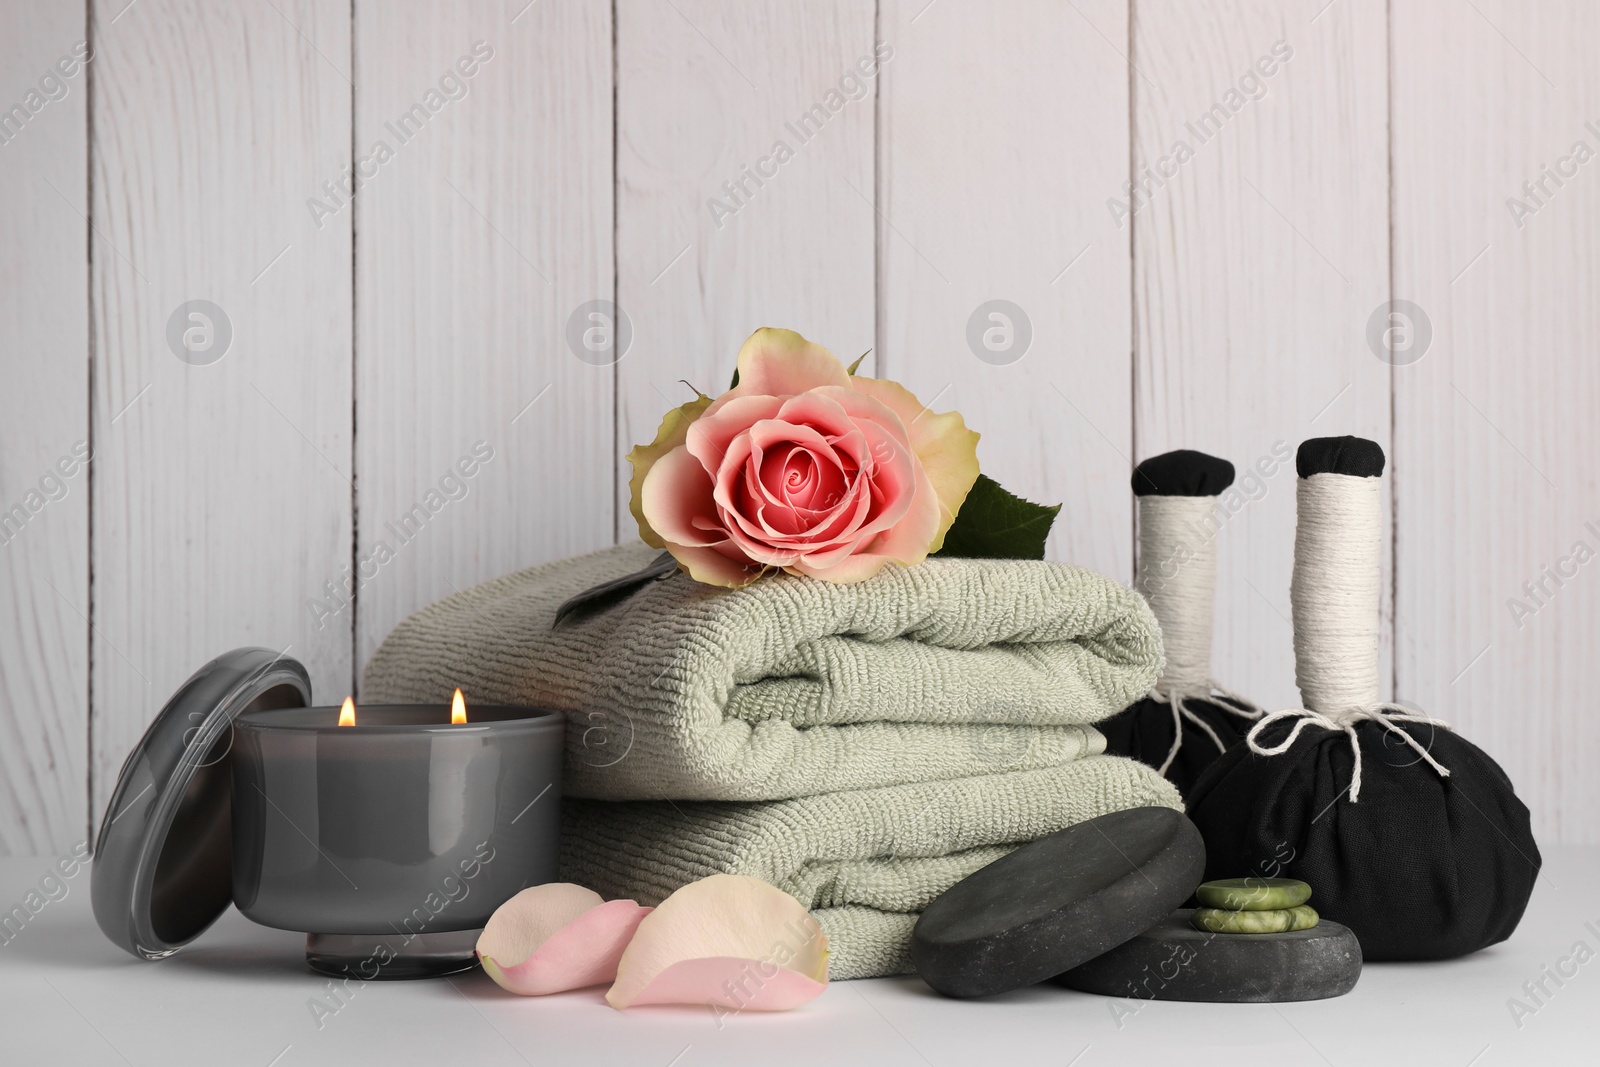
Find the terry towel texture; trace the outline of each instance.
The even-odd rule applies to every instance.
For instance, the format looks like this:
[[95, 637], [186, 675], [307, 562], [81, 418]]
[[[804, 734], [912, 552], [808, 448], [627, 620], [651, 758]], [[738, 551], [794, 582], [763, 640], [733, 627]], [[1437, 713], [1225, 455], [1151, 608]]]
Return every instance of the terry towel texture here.
[[834, 978], [866, 977], [908, 971], [910, 930], [923, 907], [955, 882], [1022, 843], [1101, 814], [1142, 805], [1182, 806], [1176, 790], [1148, 766], [1102, 754], [1105, 739], [1090, 724], [1118, 712], [1148, 690], [1161, 668], [1160, 631], [1141, 597], [1099, 574], [1063, 563], [936, 559], [849, 586], [779, 575], [734, 592], [700, 585], [681, 575], [649, 584], [607, 611], [551, 629], [555, 610], [568, 596], [643, 567], [656, 553], [645, 546], [626, 546], [510, 574], [438, 601], [401, 623], [378, 650], [364, 674], [363, 699], [374, 702], [445, 701], [458, 684], [473, 702], [551, 706], [568, 712], [560, 876], [611, 896], [655, 904], [684, 883], [717, 872], [750, 874], [780, 886], [813, 910], [830, 939]]
[[1143, 599], [1108, 578], [1074, 565], [1030, 561], [932, 560], [914, 567], [889, 567], [868, 581], [847, 586], [781, 575], [733, 592], [699, 584], [681, 575], [650, 584], [608, 611], [551, 629], [556, 606], [581, 590], [641, 568], [656, 552], [638, 544], [515, 572], [440, 600], [402, 622], [379, 648], [364, 675], [363, 700], [444, 702], [458, 685], [472, 702], [551, 706], [569, 712], [565, 795], [608, 800], [771, 800], [1048, 766], [1103, 752], [1104, 739], [1087, 725], [1118, 712], [1147, 691], [1162, 665], [1159, 631]]
[[830, 976], [843, 979], [909, 972], [910, 931], [923, 907], [957, 881], [1021, 844], [1098, 815], [1137, 806], [1183, 807], [1176, 789], [1148, 767], [1120, 757], [1095, 756], [1048, 768], [828, 794], [771, 803], [568, 801], [563, 812], [561, 877], [591, 887], [607, 897], [626, 896], [652, 906], [684, 883], [715, 873], [751, 874], [784, 889], [812, 910], [830, 941]]

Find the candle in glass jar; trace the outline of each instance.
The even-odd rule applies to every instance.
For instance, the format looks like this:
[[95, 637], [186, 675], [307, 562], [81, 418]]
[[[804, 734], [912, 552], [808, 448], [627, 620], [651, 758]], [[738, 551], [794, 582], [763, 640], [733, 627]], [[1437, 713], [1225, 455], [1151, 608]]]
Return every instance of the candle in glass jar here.
[[[234, 896], [241, 913], [265, 925], [323, 935], [398, 935], [477, 930], [498, 905], [524, 887], [555, 879], [559, 791], [565, 718], [557, 711], [511, 707], [474, 707], [469, 718], [459, 690], [451, 705], [381, 705], [291, 709], [239, 716], [234, 758]], [[312, 960], [317, 969], [333, 969], [339, 961]], [[463, 960], [470, 966], [471, 938], [465, 938]]]

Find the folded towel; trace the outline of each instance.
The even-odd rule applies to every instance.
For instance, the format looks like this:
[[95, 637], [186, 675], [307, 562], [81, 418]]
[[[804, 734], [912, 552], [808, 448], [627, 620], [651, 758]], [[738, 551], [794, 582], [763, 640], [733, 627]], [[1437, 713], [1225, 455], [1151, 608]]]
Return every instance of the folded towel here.
[[812, 910], [831, 942], [830, 974], [837, 979], [908, 973], [910, 932], [922, 908], [957, 881], [1021, 844], [1098, 815], [1137, 806], [1183, 807], [1177, 790], [1150, 767], [1121, 757], [1096, 756], [1053, 767], [760, 803], [566, 801], [563, 808], [561, 878], [592, 887], [606, 897], [629, 897], [652, 906], [684, 883], [718, 872], [754, 875], [788, 892]]
[[413, 614], [389, 635], [366, 669], [361, 698], [368, 702], [443, 701], [460, 685], [471, 702], [545, 705], [569, 711], [565, 795], [601, 799], [769, 800], [1058, 764], [1103, 751], [1104, 738], [1086, 725], [1116, 713], [1148, 690], [1162, 665], [1159, 630], [1140, 596], [1093, 571], [1060, 563], [955, 559], [887, 569], [853, 586], [779, 575], [733, 591], [700, 584], [681, 574], [649, 584], [611, 609], [551, 629], [560, 602], [600, 582], [638, 570], [655, 552], [637, 544], [524, 570], [460, 591]]

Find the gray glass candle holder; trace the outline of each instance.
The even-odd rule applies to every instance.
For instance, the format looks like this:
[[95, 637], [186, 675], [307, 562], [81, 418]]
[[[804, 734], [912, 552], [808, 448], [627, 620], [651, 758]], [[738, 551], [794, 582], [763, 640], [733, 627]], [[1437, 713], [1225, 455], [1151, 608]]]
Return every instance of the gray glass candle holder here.
[[418, 977], [471, 968], [475, 938], [496, 907], [522, 888], [556, 879], [560, 775], [564, 721], [559, 712], [526, 708], [471, 706], [466, 724], [451, 724], [445, 706], [359, 706], [355, 726], [337, 726], [338, 707], [249, 711], [236, 720], [233, 759], [233, 897], [242, 914], [263, 925], [308, 933], [307, 959], [313, 970], [364, 979]]

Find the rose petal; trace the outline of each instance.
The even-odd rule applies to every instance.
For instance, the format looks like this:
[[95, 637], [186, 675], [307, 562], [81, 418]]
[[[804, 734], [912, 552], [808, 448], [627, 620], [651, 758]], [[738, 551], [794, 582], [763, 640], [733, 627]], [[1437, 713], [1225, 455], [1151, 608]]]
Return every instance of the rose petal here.
[[773, 550], [787, 552], [787, 558], [772, 561], [777, 565], [788, 566], [800, 553], [815, 553], [853, 545], [871, 535], [860, 534], [860, 528], [870, 517], [872, 492], [865, 479], [857, 479], [834, 505], [831, 512], [818, 513], [810, 517], [811, 524], [803, 532], [790, 536], [775, 535], [768, 538]]
[[674, 1004], [713, 1005], [734, 1010], [781, 1011], [800, 1006], [825, 992], [826, 984], [794, 970], [757, 959], [734, 957], [714, 957], [683, 961], [666, 968], [629, 1005]]
[[[846, 389], [824, 387], [804, 397], [795, 397], [786, 403], [779, 415], [790, 418], [790, 412], [800, 413], [802, 401], [824, 402], [845, 412], [856, 434], [835, 443], [840, 451], [848, 452], [872, 484], [877, 507], [870, 518], [860, 525], [859, 532], [870, 535], [898, 523], [912, 506], [911, 491], [919, 462], [910, 444], [906, 427], [896, 412], [875, 398]], [[808, 415], [828, 409], [804, 408]]]
[[[668, 453], [656, 462], [642, 484], [640, 493], [643, 513], [664, 543], [703, 545], [722, 540], [725, 535], [720, 532], [720, 522], [712, 496], [711, 479], [699, 462], [685, 447]], [[711, 527], [697, 525], [697, 521], [713, 523]]]
[[780, 398], [765, 396], [748, 396], [729, 398], [727, 394], [717, 402], [729, 401], [715, 412], [708, 411], [698, 419], [688, 431], [685, 444], [691, 454], [695, 455], [707, 472], [716, 472], [722, 465], [730, 445], [734, 438], [746, 432], [755, 422], [776, 416], [783, 403]]
[[643, 918], [651, 911], [631, 900], [604, 902], [596, 892], [568, 883], [549, 883], [525, 889], [496, 909], [477, 942], [476, 951], [486, 972], [500, 987], [521, 995], [542, 995], [614, 981], [619, 960]]
[[785, 569], [786, 573], [822, 579], [837, 584], [853, 584], [871, 578], [892, 561], [886, 556], [871, 554], [848, 555], [841, 559], [821, 565], [803, 558]]
[[890, 428], [871, 422], [861, 422], [862, 434], [870, 460], [870, 481], [878, 498], [873, 519], [872, 529], [883, 529], [899, 520], [910, 508], [912, 491], [916, 485], [919, 473], [916, 458], [902, 438], [897, 437]]
[[[721, 523], [729, 538], [752, 559], [773, 566], [786, 566], [794, 561], [798, 552], [813, 544], [821, 536], [812, 524], [797, 530], [784, 530], [768, 517], [767, 509], [753, 499], [749, 488], [753, 465], [759, 461], [755, 450], [759, 431], [771, 441], [784, 433], [832, 456], [831, 446], [811, 428], [802, 426], [789, 427], [766, 420], [732, 440], [717, 476], [713, 496]], [[835, 528], [844, 529], [846, 524], [835, 524]]]
[[768, 566], [752, 560], [731, 540], [725, 539], [716, 543], [702, 546], [675, 544], [669, 541], [666, 547], [696, 582], [729, 588], [738, 588], [747, 585], [762, 575]]
[[[828, 941], [808, 911], [793, 897], [760, 880], [745, 876], [722, 874], [702, 879], [678, 889], [641, 922], [618, 967], [617, 979], [605, 999], [619, 1010], [638, 1002], [663, 1003], [716, 1004], [737, 1008], [761, 1002], [764, 1011], [796, 1006], [821, 992], [827, 981]], [[732, 991], [722, 983], [732, 981]]]
[[[809, 534], [783, 542], [800, 550], [807, 565], [804, 574], [821, 575], [839, 560], [901, 523], [915, 503], [914, 485], [920, 476], [910, 451], [893, 436], [891, 429], [865, 420], [859, 424], [861, 432], [851, 438], [848, 445], [859, 452], [862, 471], [853, 482], [850, 495], [837, 506], [827, 522], [818, 524]], [[913, 527], [921, 537], [931, 532], [931, 526], [919, 522]], [[782, 560], [784, 567], [792, 567], [796, 561]]]
[[725, 535], [753, 560], [766, 564], [783, 565], [792, 561], [794, 553], [775, 548], [775, 543], [781, 539], [771, 527], [764, 524], [759, 508], [753, 504], [746, 490], [746, 479], [753, 453], [753, 444], [750, 434], [744, 433], [732, 439], [722, 465], [717, 472], [712, 495], [718, 518]]
[[811, 426], [823, 435], [842, 435], [856, 431], [858, 419], [893, 419], [893, 414], [885, 407], [873, 401], [859, 397], [847, 386], [839, 387], [817, 387], [806, 393], [785, 398], [774, 419], [782, 423]]
[[790, 573], [817, 576], [832, 573], [831, 569], [857, 553], [860, 549], [861, 545], [870, 541], [872, 537], [860, 537], [821, 548], [799, 553], [793, 561], [783, 568]]
[[908, 565], [922, 562], [932, 550], [932, 541], [942, 519], [940, 501], [925, 472], [922, 472], [905, 513], [896, 523], [863, 549], [867, 553], [880, 554], [893, 561]]
[[844, 365], [826, 349], [807, 340], [796, 332], [784, 329], [762, 328], [755, 331], [739, 350], [737, 361], [740, 381], [735, 390], [741, 395], [791, 396], [824, 385], [849, 386], [850, 377]]
[[[809, 541], [818, 534], [815, 528], [845, 500], [845, 489], [856, 476], [855, 460], [839, 451], [840, 438], [828, 439], [811, 426], [764, 419], [735, 441], [748, 443], [748, 455], [739, 444], [731, 445], [723, 469], [719, 471], [716, 498], [731, 523], [739, 522], [750, 536]], [[834, 503], [825, 510], [808, 509], [811, 514], [795, 514], [795, 504], [786, 498], [781, 485], [768, 485], [760, 468], [767, 465], [769, 449], [776, 461], [784, 451], [792, 455], [797, 448], [807, 454], [817, 471], [817, 480], [832, 488]], [[741, 470], [743, 486], [751, 499], [741, 500], [735, 492]], [[852, 440], [861, 436], [854, 430]]]
[[859, 582], [875, 575], [889, 562], [910, 565], [921, 562], [928, 556], [929, 537], [940, 520], [939, 505], [936, 495], [924, 477], [924, 485], [918, 489], [909, 512], [892, 528], [865, 542], [843, 559], [829, 553], [806, 554], [785, 569], [789, 572], [819, 578], [839, 584]]
[[650, 445], [636, 445], [626, 456], [633, 468], [630, 483], [630, 510], [638, 525], [642, 540], [653, 547], [662, 548], [665, 544], [648, 522], [643, 511], [641, 491], [644, 480], [655, 463], [664, 455], [683, 444], [690, 425], [702, 415], [712, 402], [710, 397], [699, 395], [695, 400], [667, 412], [662, 421], [655, 439]]
[[697, 582], [728, 587], [740, 587], [760, 576], [766, 564], [753, 559], [733, 543], [711, 496], [710, 476], [686, 448], [679, 448], [658, 460], [640, 489], [644, 513], [661, 536], [663, 545]]
[[787, 443], [787, 449], [779, 448], [769, 452], [761, 449], [758, 444], [750, 466], [747, 484], [758, 490], [764, 501], [793, 509], [797, 500], [805, 500], [815, 491], [818, 471], [815, 454], [803, 446]]
[[910, 444], [928, 477], [938, 498], [942, 515], [928, 552], [936, 552], [942, 545], [944, 537], [977, 477], [979, 468], [976, 452], [979, 435], [967, 429], [959, 412], [935, 413], [923, 406], [909, 390], [895, 381], [859, 377], [851, 380], [855, 391], [878, 400], [897, 414], [906, 428]]
[[[796, 511], [814, 513], [819, 510], [818, 504], [831, 493], [836, 497], [842, 497], [845, 482], [843, 473], [835, 464], [825, 463], [814, 451], [796, 446], [773, 467], [773, 480], [777, 483], [769, 489]], [[767, 483], [767, 474], [763, 472], [763, 482]]]

